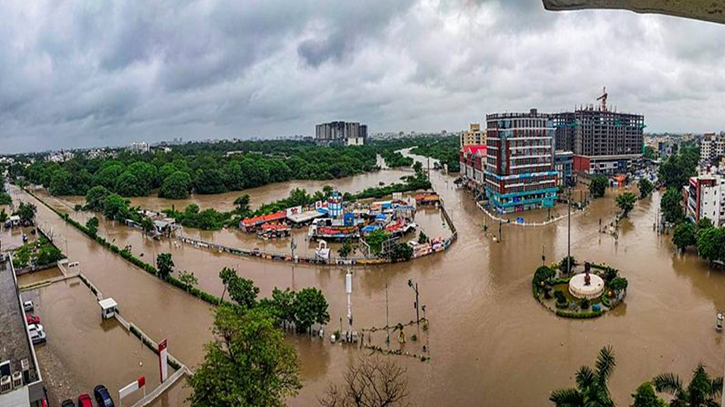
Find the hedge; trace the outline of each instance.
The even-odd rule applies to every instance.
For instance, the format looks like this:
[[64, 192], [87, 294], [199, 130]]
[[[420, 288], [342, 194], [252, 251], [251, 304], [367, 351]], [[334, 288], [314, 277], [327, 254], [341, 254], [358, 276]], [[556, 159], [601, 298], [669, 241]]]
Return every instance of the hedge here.
[[603, 311], [599, 311], [585, 312], [585, 313], [573, 311], [556, 310], [556, 315], [562, 317], [576, 319], [587, 319], [599, 317], [603, 314]]

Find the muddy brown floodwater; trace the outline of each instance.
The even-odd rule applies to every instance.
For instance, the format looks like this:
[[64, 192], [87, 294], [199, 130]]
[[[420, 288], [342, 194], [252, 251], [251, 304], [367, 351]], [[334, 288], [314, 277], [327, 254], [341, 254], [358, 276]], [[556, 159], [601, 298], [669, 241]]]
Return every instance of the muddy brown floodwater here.
[[[414, 294], [406, 282], [411, 279], [419, 284], [421, 304], [426, 305], [430, 326], [427, 336], [415, 329], [407, 330], [429, 341], [431, 361], [427, 363], [408, 358], [391, 356], [408, 369], [411, 404], [426, 406], [473, 405], [500, 406], [546, 406], [550, 390], [573, 385], [573, 374], [582, 364], [592, 364], [601, 346], [612, 345], [618, 362], [610, 387], [617, 405], [628, 405], [635, 387], [659, 373], [672, 371], [687, 377], [699, 360], [714, 374], [720, 374], [723, 360], [722, 336], [714, 331], [716, 310], [725, 308], [725, 275], [692, 254], [677, 255], [667, 235], [659, 236], [652, 229], [660, 194], [638, 201], [629, 218], [622, 222], [619, 240], [598, 233], [599, 219], [611, 220], [615, 214], [614, 191], [595, 201], [586, 211], [572, 218], [572, 253], [577, 259], [601, 262], [617, 267], [630, 282], [625, 305], [596, 320], [561, 320], [540, 306], [531, 296], [531, 276], [545, 252], [547, 262], [557, 261], [567, 254], [567, 220], [542, 227], [503, 226], [503, 242], [496, 243], [483, 232], [484, 217], [467, 191], [453, 189], [453, 178], [433, 171], [432, 182], [443, 198], [460, 237], [447, 252], [407, 263], [354, 269], [353, 313], [356, 328], [385, 325], [387, 284], [391, 324], [415, 319]], [[81, 261], [82, 269], [119, 301], [122, 311], [156, 338], [168, 337], [171, 351], [192, 367], [202, 359], [202, 344], [209, 339], [210, 310], [206, 305], [132, 267], [68, 227], [48, 209], [39, 207], [39, 220], [70, 239], [70, 257]], [[171, 252], [177, 269], [196, 272], [200, 287], [218, 296], [223, 291], [217, 274], [223, 266], [235, 266], [241, 275], [252, 279], [266, 297], [275, 286], [298, 289], [309, 286], [320, 287], [330, 303], [331, 320], [326, 334], [337, 328], [346, 306], [343, 268], [298, 266], [222, 254], [143, 238], [137, 231], [106, 221], [100, 231], [119, 245], [132, 244], [132, 251], [148, 261], [161, 251]], [[290, 336], [288, 340], [297, 347], [304, 387], [290, 405], [313, 406], [330, 381], [339, 381], [347, 364], [366, 352], [302, 336]], [[298, 182], [287, 187], [306, 186]]]

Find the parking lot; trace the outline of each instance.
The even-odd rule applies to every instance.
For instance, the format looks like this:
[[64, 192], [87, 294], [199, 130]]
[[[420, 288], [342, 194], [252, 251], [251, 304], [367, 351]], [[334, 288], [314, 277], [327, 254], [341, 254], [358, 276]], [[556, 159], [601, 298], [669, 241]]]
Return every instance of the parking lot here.
[[[75, 401], [81, 393], [93, 394], [93, 388], [98, 384], [105, 384], [118, 406], [118, 390], [143, 375], [146, 380], [146, 391], [149, 392], [160, 384], [158, 356], [133, 335], [129, 333], [114, 319], [102, 320], [99, 307], [91, 291], [78, 279], [71, 279], [41, 288], [21, 293], [24, 300], [32, 300], [35, 304], [34, 315], [38, 315], [47, 335], [47, 343], [36, 346], [36, 353], [51, 405], [59, 406], [64, 399], [70, 398]], [[178, 405], [183, 398], [182, 387], [177, 384], [163, 397], [168, 403], [159, 405]], [[124, 405], [129, 406], [143, 397], [141, 391], [124, 399]], [[175, 371], [169, 367], [169, 376]]]

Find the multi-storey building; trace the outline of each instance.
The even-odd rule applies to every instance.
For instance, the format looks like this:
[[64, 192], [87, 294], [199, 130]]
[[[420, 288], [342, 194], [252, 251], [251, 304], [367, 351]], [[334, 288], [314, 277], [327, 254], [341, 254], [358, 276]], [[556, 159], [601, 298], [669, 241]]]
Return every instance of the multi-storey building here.
[[459, 154], [460, 172], [467, 186], [471, 187], [482, 186], [484, 182], [484, 174], [483, 169], [486, 158], [487, 145], [469, 145], [463, 147]]
[[498, 213], [506, 213], [544, 207], [553, 207], [555, 202], [558, 189], [556, 184], [557, 178], [554, 161], [555, 144], [553, 123], [548, 115], [538, 113], [535, 108], [528, 113], [508, 113], [487, 115], [487, 154], [484, 168], [485, 190], [490, 203]]
[[691, 219], [696, 222], [705, 217], [709, 218], [715, 226], [721, 226], [725, 224], [725, 178], [714, 174], [707, 174], [690, 178], [689, 183], [683, 189], [683, 197], [687, 215]]
[[556, 149], [572, 151], [575, 155], [585, 157], [590, 165], [587, 172], [596, 173], [614, 173], [622, 171], [628, 167], [633, 160], [642, 156], [644, 139], [643, 133], [644, 125], [644, 116], [640, 115], [616, 112], [608, 109], [605, 104], [596, 108], [591, 106], [570, 112], [565, 112], [551, 115], [556, 129]]
[[573, 170], [573, 160], [574, 154], [570, 151], [555, 150], [555, 168], [557, 175], [556, 185], [561, 187], [574, 186], [576, 183], [576, 179]]
[[150, 151], [150, 147], [148, 143], [144, 142], [132, 142], [128, 149], [130, 152], [137, 153], [143, 153], [148, 152]]
[[714, 133], [706, 133], [703, 138], [700, 144], [701, 148], [701, 161], [704, 163], [711, 163], [721, 157], [725, 157], [725, 134], [721, 133], [718, 135]]
[[460, 137], [461, 147], [472, 145], [486, 145], [486, 130], [481, 130], [479, 123], [471, 123], [468, 131], [462, 132]]
[[367, 138], [367, 125], [361, 124], [357, 122], [352, 122], [336, 121], [334, 122], [320, 124], [316, 126], [316, 135], [315, 140], [318, 144], [335, 145], [364, 145]]
[[[31, 328], [26, 325], [26, 315], [22, 303], [15, 273], [12, 264], [12, 260], [9, 256], [0, 260], [0, 327], [1, 331], [0, 362], [0, 406], [27, 407], [39, 407], [47, 405], [44, 389], [31, 334]], [[34, 341], [41, 341], [38, 337]], [[37, 331], [32, 330], [37, 336]]]

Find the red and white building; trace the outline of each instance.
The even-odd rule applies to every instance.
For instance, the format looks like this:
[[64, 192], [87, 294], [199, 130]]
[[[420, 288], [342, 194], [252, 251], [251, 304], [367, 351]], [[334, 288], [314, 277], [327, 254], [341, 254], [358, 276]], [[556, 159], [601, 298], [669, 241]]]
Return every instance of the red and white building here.
[[460, 171], [466, 185], [470, 187], [481, 186], [484, 182], [484, 169], [487, 151], [487, 145], [465, 145], [459, 153]]
[[683, 199], [686, 210], [686, 216], [696, 222], [705, 217], [709, 218], [715, 226], [721, 226], [725, 225], [725, 178], [714, 174], [706, 174], [690, 178], [688, 185], [683, 188]]

